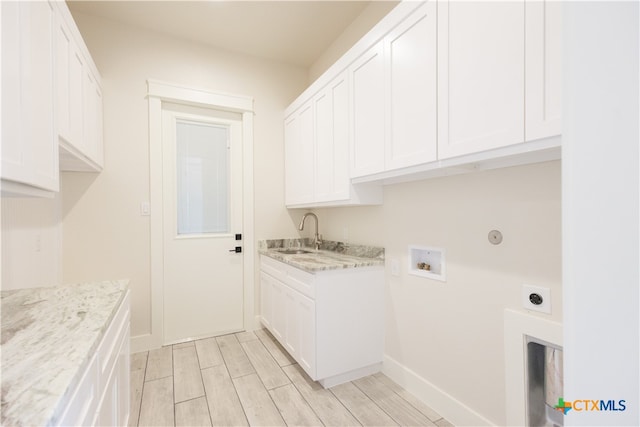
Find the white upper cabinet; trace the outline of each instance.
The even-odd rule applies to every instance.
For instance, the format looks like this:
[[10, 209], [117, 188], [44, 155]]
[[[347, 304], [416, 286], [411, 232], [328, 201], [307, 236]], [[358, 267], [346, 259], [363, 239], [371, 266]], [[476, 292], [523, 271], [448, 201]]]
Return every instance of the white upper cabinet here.
[[349, 73], [351, 81], [351, 100], [350, 115], [352, 130], [351, 144], [352, 150], [351, 154], [352, 158], [351, 177], [357, 177], [372, 174], [384, 170], [385, 141], [385, 114], [384, 61], [383, 42], [378, 42], [360, 57], [349, 69]]
[[82, 82], [85, 68], [83, 56], [73, 39], [71, 31], [61, 18], [57, 26], [57, 35], [56, 48], [57, 54], [56, 69], [57, 73], [58, 123], [58, 133], [61, 140], [68, 141], [82, 141], [83, 133], [83, 87], [77, 82]]
[[98, 80], [90, 70], [85, 70], [83, 83], [84, 97], [84, 106], [83, 110], [85, 115], [84, 121], [84, 128], [85, 152], [87, 157], [96, 164], [96, 170], [102, 169], [103, 159], [103, 144], [102, 95]]
[[[337, 165], [342, 158], [340, 144], [343, 126], [348, 127], [350, 174], [348, 181], [349, 197], [353, 202], [353, 189], [364, 185], [388, 184], [466, 172], [560, 159], [562, 30], [561, 3], [548, 0], [479, 1], [432, 0], [425, 2], [403, 1], [358, 42], [288, 108], [287, 120], [309, 100], [313, 100], [315, 128], [315, 180], [312, 206], [328, 205], [341, 197], [335, 187], [338, 167], [331, 169], [331, 158]], [[348, 123], [338, 122], [342, 117], [336, 113], [336, 95], [328, 92], [329, 82], [335, 81], [348, 87]], [[295, 176], [288, 176], [288, 182], [299, 185]]]
[[350, 98], [348, 72], [343, 72], [329, 82], [309, 100], [289, 114], [285, 121], [285, 199], [287, 207], [333, 206], [355, 204], [379, 204], [382, 200], [382, 191], [380, 187], [362, 186], [355, 187], [350, 183], [349, 144], [349, 112]]
[[102, 99], [99, 76], [65, 3], [61, 1], [0, 1], [2, 44], [2, 196], [50, 196], [59, 189], [59, 170], [100, 171], [103, 163], [102, 114]]
[[56, 55], [58, 127], [60, 150], [60, 169], [67, 171], [101, 171], [103, 166], [103, 136], [102, 95], [99, 75], [69, 11], [64, 2], [57, 2], [59, 17], [57, 24]]
[[525, 46], [525, 1], [478, 2], [438, 1], [438, 158], [444, 159], [524, 142]]
[[285, 201], [288, 206], [313, 202], [314, 190], [314, 141], [313, 104], [309, 101], [285, 120]]
[[560, 135], [562, 124], [562, 2], [556, 1], [536, 1], [526, 1], [525, 73], [526, 77], [525, 97], [526, 103], [525, 114], [525, 136], [528, 141]]
[[349, 125], [348, 117], [349, 93], [347, 74], [343, 73], [335, 79], [313, 99], [315, 125], [315, 202], [328, 202], [336, 200], [349, 199], [349, 155], [348, 151]]
[[57, 141], [55, 134], [54, 87], [54, 32], [56, 17], [51, 3], [46, 1], [37, 2], [0, 2], [2, 26], [2, 189], [3, 195], [22, 194], [41, 195], [59, 190], [58, 158]]
[[384, 38], [386, 74], [385, 80], [387, 90], [385, 171], [430, 162], [437, 160], [437, 78], [436, 55], [437, 49], [436, 40], [436, 2], [430, 1], [418, 9]]

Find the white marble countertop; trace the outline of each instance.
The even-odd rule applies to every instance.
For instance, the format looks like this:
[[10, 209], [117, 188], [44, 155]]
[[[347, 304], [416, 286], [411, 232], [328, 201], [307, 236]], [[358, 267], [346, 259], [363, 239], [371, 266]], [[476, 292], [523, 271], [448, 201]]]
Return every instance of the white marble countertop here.
[[[321, 271], [384, 265], [384, 248], [360, 245], [346, 245], [340, 242], [325, 241], [319, 250], [315, 250], [310, 239], [280, 239], [274, 240], [259, 241], [258, 247], [260, 254], [267, 256], [311, 273]], [[287, 253], [286, 249], [300, 249], [306, 251], [303, 253]]]
[[4, 426], [17, 425], [41, 426], [56, 424], [73, 391], [96, 350], [107, 327], [128, 290], [128, 280], [120, 280], [19, 290], [1, 291], [1, 416], [0, 423]]

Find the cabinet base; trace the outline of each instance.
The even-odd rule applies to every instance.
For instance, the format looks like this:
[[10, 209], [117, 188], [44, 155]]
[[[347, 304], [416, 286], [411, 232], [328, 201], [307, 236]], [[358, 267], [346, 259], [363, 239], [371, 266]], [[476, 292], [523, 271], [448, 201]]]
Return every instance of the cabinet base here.
[[370, 375], [380, 372], [382, 369], [382, 362], [371, 365], [357, 369], [341, 374], [319, 380], [318, 381], [324, 388], [328, 388], [354, 380]]

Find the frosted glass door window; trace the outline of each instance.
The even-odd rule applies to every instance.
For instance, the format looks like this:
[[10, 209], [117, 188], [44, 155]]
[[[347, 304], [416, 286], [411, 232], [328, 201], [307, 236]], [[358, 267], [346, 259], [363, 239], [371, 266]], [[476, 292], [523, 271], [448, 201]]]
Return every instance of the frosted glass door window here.
[[225, 234], [230, 232], [229, 219], [229, 160], [228, 139], [229, 129], [225, 126], [204, 123], [184, 122], [178, 121], [176, 125], [177, 191], [177, 227], [178, 235], [186, 235], [220, 233]]

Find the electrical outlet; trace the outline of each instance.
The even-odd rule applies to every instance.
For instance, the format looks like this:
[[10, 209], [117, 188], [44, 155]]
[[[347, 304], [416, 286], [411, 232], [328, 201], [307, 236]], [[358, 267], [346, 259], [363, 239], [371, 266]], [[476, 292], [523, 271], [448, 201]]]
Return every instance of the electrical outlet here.
[[540, 287], [524, 284], [522, 287], [522, 304], [525, 309], [535, 311], [551, 314], [551, 293], [549, 288]]
[[400, 271], [399, 262], [397, 259], [392, 259], [391, 262], [391, 275], [397, 277], [400, 275]]

